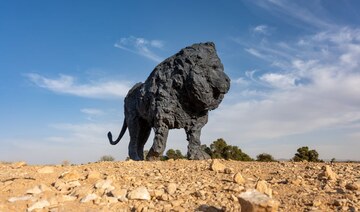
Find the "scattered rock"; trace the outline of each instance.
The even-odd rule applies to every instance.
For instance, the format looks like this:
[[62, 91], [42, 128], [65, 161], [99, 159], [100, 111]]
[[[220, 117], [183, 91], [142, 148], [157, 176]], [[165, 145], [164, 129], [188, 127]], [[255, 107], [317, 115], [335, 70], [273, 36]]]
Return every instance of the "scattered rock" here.
[[352, 191], [360, 190], [360, 181], [355, 181], [357, 182], [351, 183], [346, 184], [345, 188], [349, 190], [354, 190]]
[[44, 192], [38, 187], [40, 186], [35, 186], [34, 188], [30, 189], [29, 189], [25, 192], [28, 194], [38, 194]]
[[30, 207], [26, 210], [30, 212], [36, 209], [42, 209], [51, 205], [50, 204], [47, 200], [41, 200], [37, 202], [30, 206]]
[[267, 212], [273, 212], [278, 211], [279, 203], [279, 202], [260, 192], [254, 189], [251, 189], [239, 195], [239, 200], [241, 207], [241, 211], [252, 212], [258, 212], [262, 211]]
[[324, 178], [328, 180], [334, 181], [338, 178], [337, 177], [336, 173], [332, 171], [331, 167], [328, 165], [326, 165], [322, 167], [323, 172], [319, 174], [319, 178]]
[[314, 199], [312, 203], [313, 206], [315, 207], [319, 207], [322, 203], [320, 199]]
[[269, 196], [270, 197], [272, 197], [272, 189], [270, 189], [267, 182], [263, 180], [259, 180], [261, 181], [258, 181], [255, 187], [255, 189], [262, 193], [263, 193]]
[[77, 197], [69, 195], [62, 195], [61, 200], [61, 202], [74, 201], [78, 198]]
[[221, 163], [218, 159], [213, 159], [215, 160], [212, 160], [211, 166], [211, 170], [215, 171], [216, 172], [224, 172], [226, 167], [226, 166]]
[[127, 198], [131, 200], [137, 199], [140, 200], [150, 200], [150, 195], [146, 187], [142, 186], [141, 186], [137, 188], [128, 193]]
[[101, 179], [101, 175], [102, 176], [100, 172], [96, 171], [89, 171], [89, 172], [86, 177], [88, 179]]
[[233, 172], [235, 171], [231, 168], [225, 168], [224, 171], [224, 173], [229, 174], [235, 173]]
[[26, 195], [24, 196], [16, 197], [12, 197], [8, 199], [9, 202], [24, 201], [31, 199], [33, 197], [30, 195]]
[[99, 198], [96, 194], [92, 193], [93, 194], [89, 194], [80, 200], [81, 203], [84, 203], [95, 200]]
[[75, 181], [80, 179], [81, 177], [81, 175], [76, 171], [67, 171], [69, 172], [65, 172], [61, 174], [59, 178], [64, 180], [66, 182]]
[[23, 161], [19, 161], [21, 162], [16, 162], [12, 164], [12, 166], [15, 170], [16, 169], [23, 167], [27, 165], [27, 163]]
[[127, 201], [126, 194], [127, 196], [127, 190], [125, 189], [116, 189], [111, 191], [111, 195], [116, 198], [120, 201], [124, 202]]
[[111, 185], [112, 181], [113, 180], [106, 179], [108, 180], [100, 180], [96, 182], [95, 187], [96, 189], [100, 189], [105, 190], [108, 192], [115, 189], [115, 187]]
[[167, 193], [171, 195], [174, 194], [177, 189], [177, 184], [173, 183], [169, 183], [167, 187]]
[[240, 172], [239, 172], [235, 174], [233, 178], [233, 181], [238, 184], [243, 185], [245, 183], [245, 179], [243, 177]]
[[38, 173], [43, 174], [49, 174], [54, 172], [54, 168], [49, 166], [44, 166], [46, 167], [43, 167], [37, 170]]

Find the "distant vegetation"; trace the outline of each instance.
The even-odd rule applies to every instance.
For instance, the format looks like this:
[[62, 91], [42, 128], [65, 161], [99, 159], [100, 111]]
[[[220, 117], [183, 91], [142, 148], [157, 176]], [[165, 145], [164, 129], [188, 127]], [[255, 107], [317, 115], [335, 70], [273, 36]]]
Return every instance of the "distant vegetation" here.
[[256, 156], [256, 159], [257, 157], [256, 161], [265, 162], [272, 162], [276, 161], [273, 157], [273, 156], [267, 153], [263, 153]]
[[[205, 144], [201, 146], [202, 150], [209, 154], [212, 159], [221, 159], [241, 161], [254, 161], [250, 156], [242, 151], [238, 146], [228, 145], [226, 141], [222, 138], [220, 138], [214, 141], [208, 146]], [[297, 151], [291, 161], [298, 162], [304, 161], [313, 162], [325, 162], [319, 159], [319, 155], [317, 151], [306, 146], [304, 146], [297, 149]], [[182, 159], [186, 159], [186, 155], [183, 155], [181, 151], [177, 149], [170, 149], [166, 151], [165, 155], [159, 159], [164, 160], [175, 159], [173, 160]], [[271, 154], [267, 153], [262, 153], [257, 155], [255, 161], [263, 162], [273, 162], [277, 161]], [[103, 156], [99, 161], [112, 161], [115, 159], [111, 156]], [[149, 150], [144, 150], [144, 159], [146, 156]], [[335, 162], [335, 158], [331, 158], [331, 162]], [[343, 161], [346, 162], [352, 162], [350, 161]]]
[[316, 162], [320, 162], [322, 161], [318, 159], [319, 155], [317, 151], [315, 150], [309, 150], [309, 147], [305, 146], [298, 149], [297, 148], [297, 152], [293, 158], [293, 161], [297, 162], [302, 161]]
[[113, 156], [109, 155], [106, 155], [102, 156], [99, 160], [99, 162], [106, 161], [114, 161], [115, 159]]
[[228, 145], [224, 139], [220, 138], [215, 141], [208, 148], [206, 145], [202, 145], [203, 150], [211, 156], [211, 158], [220, 158], [228, 160], [247, 161], [251, 161], [253, 160], [250, 156], [243, 152], [240, 148], [236, 146]]

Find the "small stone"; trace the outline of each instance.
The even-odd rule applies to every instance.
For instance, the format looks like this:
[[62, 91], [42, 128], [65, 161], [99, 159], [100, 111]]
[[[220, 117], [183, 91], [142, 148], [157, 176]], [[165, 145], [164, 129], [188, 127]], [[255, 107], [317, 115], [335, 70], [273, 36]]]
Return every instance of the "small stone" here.
[[91, 171], [87, 174], [86, 178], [89, 179], [101, 179], [101, 174], [97, 171]]
[[239, 172], [235, 174], [233, 178], [233, 181], [236, 183], [241, 185], [245, 183], [245, 179], [243, 177], [240, 172]]
[[24, 201], [31, 199], [33, 197], [30, 195], [26, 195], [24, 196], [16, 197], [12, 197], [8, 199], [9, 202]]
[[98, 198], [99, 198], [96, 194], [92, 193], [93, 194], [89, 194], [80, 200], [81, 203], [84, 203], [95, 200]]
[[266, 195], [261, 193], [255, 189], [251, 189], [239, 195], [239, 200], [241, 207], [241, 211], [252, 212], [262, 211], [267, 212], [273, 212], [278, 211], [279, 203], [279, 202], [273, 199]]
[[26, 193], [29, 194], [39, 194], [43, 192], [40, 188], [39, 186], [34, 186], [36, 187], [27, 190]]
[[358, 182], [350, 183], [346, 184], [345, 188], [349, 190], [354, 190], [352, 191], [360, 190], [360, 181], [356, 181]]
[[61, 174], [59, 178], [63, 179], [66, 182], [75, 181], [80, 179], [81, 178], [80, 174], [76, 171], [68, 171], [70, 172], [65, 172]]
[[336, 173], [332, 171], [331, 167], [328, 165], [326, 165], [322, 167], [323, 171], [319, 176], [321, 178], [323, 178], [333, 181], [337, 179], [337, 177]]
[[127, 196], [127, 190], [125, 189], [116, 189], [111, 191], [111, 195], [116, 198], [120, 201], [125, 202], [123, 201], [127, 201], [126, 194]]
[[255, 189], [262, 193], [263, 193], [269, 196], [270, 197], [272, 197], [272, 188], [271, 190], [268, 186], [268, 183], [266, 181], [262, 180], [261, 180], [259, 181], [258, 181], [255, 187]]
[[167, 187], [167, 193], [171, 195], [174, 194], [177, 189], [177, 184], [173, 183], [169, 183]]
[[150, 195], [146, 187], [142, 186], [139, 187], [128, 193], [127, 198], [128, 196], [128, 199], [132, 200], [136, 199], [141, 200], [150, 200]]
[[172, 207], [176, 207], [181, 205], [184, 201], [182, 200], [175, 200], [171, 201], [171, 203]]
[[225, 165], [222, 164], [218, 159], [214, 159], [211, 164], [211, 170], [215, 171], [216, 172], [224, 172], [225, 168], [226, 168]]
[[77, 181], [71, 181], [66, 184], [66, 185], [68, 188], [72, 188], [81, 186], [80, 182], [76, 180]]
[[62, 202], [74, 201], [78, 198], [77, 197], [69, 195], [63, 195], [61, 198]]
[[318, 207], [322, 204], [321, 200], [317, 199], [313, 200], [312, 204], [314, 207]]
[[37, 172], [41, 174], [49, 174], [54, 172], [54, 168], [49, 166], [45, 166], [45, 167], [38, 169]]
[[109, 179], [107, 180], [100, 180], [96, 182], [95, 187], [97, 189], [101, 189], [109, 191], [114, 190], [114, 187], [111, 185], [112, 181], [113, 180], [109, 180]]
[[233, 172], [235, 171], [231, 168], [225, 168], [224, 171], [224, 173], [229, 174], [235, 173]]
[[68, 187], [62, 180], [58, 180], [52, 184], [58, 191], [64, 191], [68, 189]]
[[24, 161], [19, 161], [21, 162], [16, 162], [12, 164], [12, 168], [16, 168], [15, 169], [23, 167], [27, 165], [28, 164]]
[[42, 209], [51, 205], [50, 204], [47, 200], [41, 200], [35, 203], [26, 210], [30, 212], [36, 209]]

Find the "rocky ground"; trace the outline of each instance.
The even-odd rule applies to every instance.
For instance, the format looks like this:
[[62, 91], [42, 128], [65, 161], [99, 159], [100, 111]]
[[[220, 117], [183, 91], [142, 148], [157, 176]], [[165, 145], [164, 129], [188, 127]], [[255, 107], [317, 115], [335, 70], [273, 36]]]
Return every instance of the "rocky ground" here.
[[352, 163], [343, 163], [327, 164], [321, 163], [263, 162], [243, 162], [219, 160], [197, 161], [179, 160], [171, 161], [145, 162], [128, 161], [124, 162], [103, 162], [72, 166], [39, 166], [27, 165], [23, 162], [7, 164], [0, 164], [0, 211], [131, 211], [242, 211], [280, 211], [360, 211], [360, 164]]

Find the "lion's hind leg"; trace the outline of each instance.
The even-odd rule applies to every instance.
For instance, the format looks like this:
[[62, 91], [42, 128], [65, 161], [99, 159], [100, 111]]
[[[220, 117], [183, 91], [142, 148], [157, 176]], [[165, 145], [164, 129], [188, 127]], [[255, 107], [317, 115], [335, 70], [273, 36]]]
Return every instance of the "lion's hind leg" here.
[[140, 120], [140, 129], [139, 133], [137, 149], [137, 153], [140, 159], [143, 160], [144, 160], [144, 147], [149, 137], [151, 130], [151, 126], [144, 120]]

